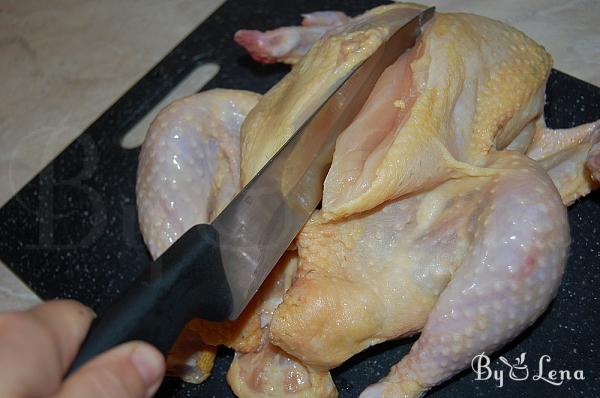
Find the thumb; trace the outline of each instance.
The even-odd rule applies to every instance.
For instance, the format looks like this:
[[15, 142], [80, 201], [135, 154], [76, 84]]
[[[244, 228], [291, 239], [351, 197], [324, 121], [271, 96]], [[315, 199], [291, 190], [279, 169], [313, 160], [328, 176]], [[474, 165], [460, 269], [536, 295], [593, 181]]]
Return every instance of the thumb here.
[[140, 342], [129, 342], [102, 354], [85, 365], [65, 380], [55, 398], [144, 398], [151, 397], [159, 387], [165, 371], [165, 361], [163, 356], [158, 350], [146, 343]]

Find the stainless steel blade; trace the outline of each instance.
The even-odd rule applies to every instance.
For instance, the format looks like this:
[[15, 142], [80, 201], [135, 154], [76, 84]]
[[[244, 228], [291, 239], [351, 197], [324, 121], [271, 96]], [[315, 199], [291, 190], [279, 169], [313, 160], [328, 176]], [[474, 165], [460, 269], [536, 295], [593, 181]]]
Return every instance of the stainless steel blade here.
[[332, 159], [335, 142], [339, 134], [350, 124], [362, 107], [382, 72], [405, 51], [414, 45], [423, 24], [434, 15], [434, 7], [423, 11], [402, 27], [370, 57], [332, 87], [329, 95], [320, 108], [316, 111], [219, 215], [212, 224], [219, 231], [222, 260], [233, 297], [233, 307], [231, 319], [237, 318], [251, 299], [322, 199], [323, 181]]

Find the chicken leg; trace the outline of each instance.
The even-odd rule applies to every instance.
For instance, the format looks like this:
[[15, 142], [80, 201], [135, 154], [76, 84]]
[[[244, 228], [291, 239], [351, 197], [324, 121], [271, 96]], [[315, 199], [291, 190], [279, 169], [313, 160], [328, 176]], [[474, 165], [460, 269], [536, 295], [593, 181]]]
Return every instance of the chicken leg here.
[[491, 166], [505, 169], [481, 193], [486, 204], [474, 225], [474, 239], [469, 248], [469, 254], [440, 296], [430, 314], [420, 337], [400, 363], [393, 367], [389, 375], [380, 382], [368, 388], [360, 397], [366, 398], [419, 397], [425, 391], [451, 377], [468, 366], [475, 355], [482, 352], [492, 352], [500, 348], [534, 322], [543, 312], [556, 293], [561, 280], [570, 240], [566, 210], [554, 185], [541, 167], [518, 153], [505, 152], [491, 157], [496, 162]]
[[[246, 115], [261, 97], [257, 94], [236, 90], [212, 90], [176, 101], [160, 112], [152, 124], [141, 151], [137, 187], [137, 201], [142, 233], [152, 255], [155, 259], [192, 225], [208, 222], [220, 212], [240, 189], [239, 142], [240, 126]], [[329, 372], [311, 369], [268, 343], [265, 331], [277, 306], [295, 274], [297, 258], [295, 252], [288, 252], [280, 261], [238, 320], [218, 323], [195, 319], [189, 323], [170, 352], [167, 362], [169, 374], [181, 377], [188, 382], [200, 383], [207, 378], [213, 365], [217, 345], [225, 344], [237, 351], [229, 373], [232, 387], [240, 397], [287, 396], [293, 397], [330, 398], [338, 396]]]

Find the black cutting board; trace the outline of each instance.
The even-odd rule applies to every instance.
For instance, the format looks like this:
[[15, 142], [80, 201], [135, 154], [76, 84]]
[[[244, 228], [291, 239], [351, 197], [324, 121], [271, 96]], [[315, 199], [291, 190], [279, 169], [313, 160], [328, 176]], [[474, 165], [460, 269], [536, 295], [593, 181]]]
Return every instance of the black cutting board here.
[[[233, 33], [239, 28], [262, 29], [298, 23], [303, 12], [336, 8], [354, 15], [376, 5], [376, 1], [315, 0], [288, 2], [273, 0], [252, 1], [230, 0], [196, 29], [100, 117], [0, 210], [0, 257], [27, 284], [44, 299], [63, 297], [75, 298], [99, 310], [131, 281], [150, 260], [139, 231], [135, 205], [135, 176], [139, 149], [125, 150], [119, 144], [122, 137], [179, 82], [200, 64], [211, 62], [220, 64], [220, 72], [204, 89], [219, 87], [244, 89], [265, 92], [289, 70], [285, 65], [257, 65], [232, 40]], [[596, 225], [600, 220], [600, 195], [595, 192], [568, 209], [573, 241], [566, 273], [557, 298], [545, 316], [502, 352], [511, 362], [523, 352], [528, 352], [526, 361], [532, 373], [536, 372], [539, 358], [546, 353], [553, 360], [545, 369], [583, 370], [585, 381], [566, 381], [562, 386], [554, 386], [542, 381], [506, 381], [501, 389], [491, 380], [478, 382], [472, 372], [466, 372], [430, 393], [434, 397], [505, 397], [600, 397], [599, 355], [600, 345], [600, 236]], [[553, 70], [547, 88], [546, 119], [551, 127], [569, 127], [600, 118], [600, 88]], [[406, 353], [414, 340], [384, 343], [357, 356], [332, 373], [342, 397], [356, 397], [363, 388], [385, 375], [388, 369]], [[225, 374], [232, 355], [230, 351], [221, 350], [211, 378], [201, 386], [189, 385], [173, 379], [166, 380], [158, 397], [233, 397], [225, 382]], [[509, 372], [498, 360], [494, 359], [490, 368]]]

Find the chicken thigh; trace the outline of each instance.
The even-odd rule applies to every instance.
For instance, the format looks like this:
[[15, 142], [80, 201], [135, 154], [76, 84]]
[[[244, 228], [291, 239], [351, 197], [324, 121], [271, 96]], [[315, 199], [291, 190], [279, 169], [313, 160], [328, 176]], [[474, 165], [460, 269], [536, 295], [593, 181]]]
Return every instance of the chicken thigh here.
[[497, 177], [488, 178], [490, 183], [478, 185], [477, 201], [483, 201], [476, 217], [471, 220], [473, 237], [465, 257], [429, 313], [421, 335], [410, 351], [383, 381], [365, 391], [361, 397], [418, 397], [427, 389], [442, 382], [467, 367], [475, 355], [482, 352], [493, 352], [504, 345], [537, 319], [555, 295], [561, 280], [570, 240], [566, 210], [551, 180], [541, 167], [519, 153], [501, 152], [489, 159], [493, 162], [489, 167], [503, 169]]
[[[240, 189], [239, 174], [239, 142], [240, 126], [246, 115], [261, 97], [257, 94], [236, 90], [212, 90], [176, 101], [160, 112], [151, 126], [141, 152], [138, 172], [137, 199], [141, 231], [152, 255], [155, 259], [192, 225], [211, 221]], [[212, 368], [217, 345], [226, 345], [238, 351], [227, 376], [233, 389], [240, 397], [287, 396], [293, 397], [330, 398], [337, 394], [329, 372], [314, 370], [268, 343], [266, 331], [274, 310], [278, 306], [296, 271], [298, 255], [290, 250], [280, 261], [242, 315], [236, 321], [217, 323], [195, 318], [189, 323], [170, 352], [167, 363], [169, 374], [193, 383], [200, 383], [208, 377]]]
[[[142, 234], [152, 257], [157, 258], [182, 234], [193, 225], [210, 221], [233, 197], [239, 190], [239, 129], [246, 115], [261, 96], [249, 92], [229, 90], [215, 90], [211, 92], [178, 100], [161, 111], [151, 125], [141, 150], [136, 187], [138, 212]], [[169, 373], [174, 373], [191, 382], [201, 382], [208, 376], [212, 368], [216, 349], [208, 344], [215, 344], [211, 328], [199, 327], [196, 323], [205, 321], [192, 321], [173, 348], [168, 363]], [[257, 345], [261, 334], [256, 332], [257, 319], [244, 317], [235, 324], [242, 332], [222, 337], [220, 343], [225, 341], [235, 346]], [[216, 328], [222, 336], [227, 326]], [[204, 330], [205, 336], [198, 336], [197, 330]]]

